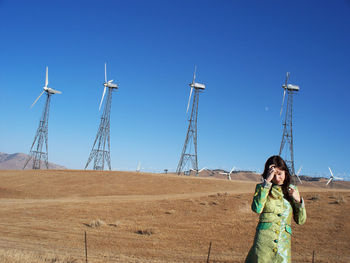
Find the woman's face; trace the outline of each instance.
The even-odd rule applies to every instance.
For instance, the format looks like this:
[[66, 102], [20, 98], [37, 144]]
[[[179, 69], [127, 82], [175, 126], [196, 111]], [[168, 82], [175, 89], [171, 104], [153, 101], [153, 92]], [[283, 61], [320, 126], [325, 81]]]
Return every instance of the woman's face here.
[[285, 178], [285, 171], [280, 169], [276, 167], [274, 168], [275, 174], [275, 175], [272, 180], [273, 183], [279, 185], [283, 185]]

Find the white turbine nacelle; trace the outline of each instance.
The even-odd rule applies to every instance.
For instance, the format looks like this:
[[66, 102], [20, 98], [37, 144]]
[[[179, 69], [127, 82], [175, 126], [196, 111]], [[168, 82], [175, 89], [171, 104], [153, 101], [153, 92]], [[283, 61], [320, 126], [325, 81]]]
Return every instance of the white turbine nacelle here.
[[191, 83], [188, 85], [192, 88], [204, 90], [205, 89], [205, 85], [200, 83]]
[[48, 87], [43, 87], [43, 89], [47, 92], [51, 94], [60, 94], [63, 92], [58, 91]]
[[104, 83], [103, 84], [104, 86], [110, 88], [118, 89], [118, 85], [113, 83], [112, 84], [113, 80], [112, 80]]
[[[300, 90], [299, 86], [291, 84], [288, 84], [287, 87], [288, 90], [299, 91]], [[286, 89], [286, 85], [282, 85], [282, 88], [285, 89]]]

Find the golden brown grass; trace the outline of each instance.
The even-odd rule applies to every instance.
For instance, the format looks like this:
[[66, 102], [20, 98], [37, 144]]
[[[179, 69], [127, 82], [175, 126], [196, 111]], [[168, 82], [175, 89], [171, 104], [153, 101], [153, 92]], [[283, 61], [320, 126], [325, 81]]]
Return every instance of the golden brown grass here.
[[41, 254], [36, 252], [19, 250], [10, 249], [4, 250], [5, 249], [0, 249], [0, 262], [5, 263], [78, 263], [78, 260], [70, 256], [60, 256], [49, 253], [45, 253], [44, 255]]
[[[122, 172], [68, 171], [0, 171], [0, 262], [10, 263], [25, 262], [36, 262], [85, 263], [84, 234], [86, 230], [87, 236], [88, 259], [90, 263], [111, 262], [121, 262], [125, 263], [206, 262], [209, 243], [212, 242], [211, 255], [211, 262], [222, 262], [231, 263], [243, 261], [253, 241], [258, 216], [249, 209], [256, 182], [235, 181], [167, 175], [137, 174]], [[305, 200], [308, 217], [306, 224], [302, 226], [293, 225], [292, 252], [294, 262], [311, 262], [313, 249], [316, 253], [316, 262], [350, 262], [350, 238], [350, 190], [317, 188], [309, 186], [298, 186]]]

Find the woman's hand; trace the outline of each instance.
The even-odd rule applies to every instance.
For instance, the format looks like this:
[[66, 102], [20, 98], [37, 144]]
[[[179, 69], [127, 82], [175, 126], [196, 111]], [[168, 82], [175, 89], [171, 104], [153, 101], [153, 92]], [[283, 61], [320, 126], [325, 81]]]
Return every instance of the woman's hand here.
[[266, 179], [267, 182], [271, 182], [275, 175], [275, 165], [271, 164], [269, 167], [269, 170], [268, 175]]
[[292, 188], [288, 188], [288, 190], [289, 196], [293, 198], [296, 202], [300, 203], [301, 200], [299, 192]]

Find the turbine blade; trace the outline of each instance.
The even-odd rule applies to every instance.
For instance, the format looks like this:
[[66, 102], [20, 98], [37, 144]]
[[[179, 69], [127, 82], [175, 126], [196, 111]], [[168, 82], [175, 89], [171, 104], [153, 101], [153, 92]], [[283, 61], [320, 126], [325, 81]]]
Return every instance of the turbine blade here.
[[107, 83], [107, 79], [106, 66], [106, 62], [105, 64], [105, 83]]
[[193, 92], [193, 87], [191, 87], [190, 93], [189, 97], [188, 104], [186, 112], [187, 114], [189, 107], [191, 98], [192, 90]]
[[203, 168], [198, 171], [199, 173], [203, 171], [203, 170], [207, 170], [207, 168], [205, 167]]
[[45, 87], [49, 86], [48, 85], [48, 67], [46, 67], [46, 74]]
[[333, 173], [330, 167], [328, 167], [332, 177], [334, 177]]
[[103, 93], [100, 104], [99, 108], [99, 112], [100, 111], [104, 97], [106, 91], [106, 87], [105, 85]]
[[229, 174], [231, 174], [235, 169], [235, 167], [233, 167], [230, 172]]
[[302, 169], [302, 166], [301, 166], [298, 171], [297, 174], [298, 177]]
[[286, 91], [286, 87], [284, 90], [282, 102], [280, 113], [280, 117], [281, 116], [283, 108], [285, 97]]
[[289, 79], [290, 75], [290, 72], [287, 72], [286, 75], [286, 77], [285, 84], [287, 88], [287, 83]]
[[302, 184], [302, 182], [297, 173], [296, 176], [300, 183]]
[[332, 176], [326, 184], [326, 186], [333, 180]]
[[195, 82], [196, 76], [196, 64], [195, 66], [193, 78], [193, 80], [192, 84], [196, 83]]
[[141, 167], [141, 164], [139, 160], [138, 162], [137, 171], [140, 171]]
[[37, 98], [30, 107], [31, 109], [35, 104], [45, 91], [44, 89], [43, 91]]

